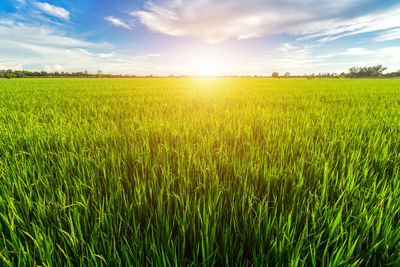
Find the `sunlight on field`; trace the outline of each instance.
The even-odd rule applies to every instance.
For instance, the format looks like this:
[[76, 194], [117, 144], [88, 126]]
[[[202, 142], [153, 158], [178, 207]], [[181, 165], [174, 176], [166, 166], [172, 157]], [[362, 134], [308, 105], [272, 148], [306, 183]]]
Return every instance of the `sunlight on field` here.
[[209, 92], [217, 92], [223, 89], [224, 83], [222, 79], [209, 76], [203, 76], [205, 77], [201, 77], [192, 79], [191, 86], [192, 87], [188, 90], [194, 90], [206, 93]]
[[2, 263], [18, 263], [22, 266], [73, 265], [131, 265], [135, 266], [194, 265], [201, 262], [206, 266], [294, 266], [298, 263], [308, 266], [322, 266], [393, 265], [399, 264], [400, 218], [400, 141], [400, 80], [294, 79], [223, 79], [209, 78], [171, 79], [32, 79], [0, 80], [0, 254]]

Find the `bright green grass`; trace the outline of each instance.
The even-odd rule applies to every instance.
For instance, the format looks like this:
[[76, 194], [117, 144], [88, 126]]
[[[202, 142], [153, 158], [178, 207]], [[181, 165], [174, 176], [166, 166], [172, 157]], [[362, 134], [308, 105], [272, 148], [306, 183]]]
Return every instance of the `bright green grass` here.
[[299, 266], [400, 265], [400, 80], [324, 80], [222, 79], [218, 80], [186, 79], [22, 79], [0, 81], [0, 264], [27, 266], [88, 265], [241, 265]]

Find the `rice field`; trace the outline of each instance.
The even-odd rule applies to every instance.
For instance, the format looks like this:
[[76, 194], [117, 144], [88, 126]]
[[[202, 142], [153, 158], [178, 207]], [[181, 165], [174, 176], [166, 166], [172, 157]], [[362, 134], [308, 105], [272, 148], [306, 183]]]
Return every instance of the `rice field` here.
[[158, 266], [373, 266], [400, 265], [400, 80], [390, 79], [233, 79], [28, 79], [0, 80], [0, 265], [21, 266], [107, 266], [111, 265]]

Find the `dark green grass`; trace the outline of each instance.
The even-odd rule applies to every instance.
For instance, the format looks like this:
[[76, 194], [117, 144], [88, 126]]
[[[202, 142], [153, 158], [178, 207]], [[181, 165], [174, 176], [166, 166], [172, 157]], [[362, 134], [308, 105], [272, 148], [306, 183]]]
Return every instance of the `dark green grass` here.
[[134, 79], [130, 80], [106, 79], [24, 79], [18, 80], [0, 80], [0, 262], [5, 265], [27, 266], [88, 265], [161, 265], [322, 266], [369, 266], [400, 265], [400, 80], [316, 80], [228, 79], [213, 80], [191, 79]]

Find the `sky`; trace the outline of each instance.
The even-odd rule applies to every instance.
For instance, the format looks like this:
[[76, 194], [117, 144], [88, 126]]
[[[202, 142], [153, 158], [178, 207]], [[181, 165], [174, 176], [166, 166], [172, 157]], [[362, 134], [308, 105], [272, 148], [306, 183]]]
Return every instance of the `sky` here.
[[99, 69], [105, 73], [147, 75], [268, 75], [275, 71], [281, 73], [288, 72], [299, 75], [324, 72], [346, 72], [352, 66], [369, 66], [381, 64], [387, 67], [389, 72], [400, 70], [400, 1], [396, 0], [185, 0], [72, 0], [0, 0], [0, 69], [22, 69], [36, 71], [88, 71], [95, 74]]

